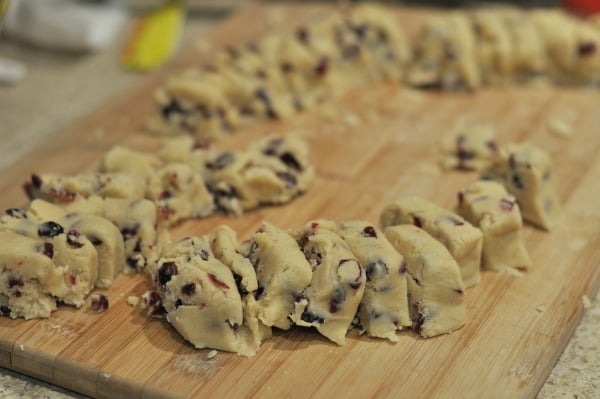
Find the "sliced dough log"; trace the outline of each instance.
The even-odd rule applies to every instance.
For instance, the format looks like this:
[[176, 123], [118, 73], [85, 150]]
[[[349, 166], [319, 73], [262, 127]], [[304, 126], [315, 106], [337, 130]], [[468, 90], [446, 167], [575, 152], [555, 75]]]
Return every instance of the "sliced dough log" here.
[[348, 245], [340, 236], [329, 229], [319, 227], [319, 220], [308, 223], [294, 233], [307, 259], [312, 266], [313, 272], [311, 283], [297, 299], [295, 305], [295, 310], [291, 318], [299, 326], [314, 326], [321, 334], [340, 345], [344, 345], [347, 331], [350, 327], [360, 304], [365, 289], [366, 277], [362, 266], [354, 256]]
[[407, 196], [398, 199], [384, 209], [381, 215], [381, 222], [382, 228], [400, 224], [412, 224], [424, 230], [444, 245], [459, 265], [464, 286], [469, 287], [479, 283], [481, 279], [480, 274], [481, 257], [483, 241], [483, 235], [481, 231], [458, 215], [448, 210], [444, 209], [429, 201], [417, 196]]
[[249, 259], [255, 269], [258, 283], [258, 289], [256, 293], [258, 314], [259, 319], [266, 325], [288, 330], [291, 325], [290, 317], [294, 310], [294, 302], [297, 298], [310, 283], [312, 275], [312, 269], [295, 240], [289, 233], [264, 221], [248, 242], [243, 243], [242, 254]]
[[403, 256], [407, 263], [407, 278], [410, 313], [414, 330], [423, 337], [430, 337], [451, 332], [463, 326], [466, 321], [466, 312], [464, 298], [464, 290], [459, 268], [456, 262], [444, 246], [422, 229], [412, 225], [399, 225], [385, 228], [385, 234], [392, 244]]

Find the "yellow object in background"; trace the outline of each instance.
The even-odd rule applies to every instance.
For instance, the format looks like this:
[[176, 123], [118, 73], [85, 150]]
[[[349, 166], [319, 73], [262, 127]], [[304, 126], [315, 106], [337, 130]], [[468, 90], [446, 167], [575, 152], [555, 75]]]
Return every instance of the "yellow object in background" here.
[[121, 64], [127, 69], [138, 71], [151, 71], [161, 66], [173, 56], [179, 44], [183, 29], [185, 16], [183, 1], [171, 1], [166, 4], [142, 17], [136, 22], [131, 35], [121, 54]]

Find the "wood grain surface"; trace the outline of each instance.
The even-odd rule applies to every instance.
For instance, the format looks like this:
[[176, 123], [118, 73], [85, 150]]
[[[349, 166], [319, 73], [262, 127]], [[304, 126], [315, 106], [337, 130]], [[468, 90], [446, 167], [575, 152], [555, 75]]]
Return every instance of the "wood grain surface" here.
[[[600, 286], [600, 211], [598, 207], [600, 172], [600, 113], [596, 112], [600, 97], [598, 90], [540, 87], [513, 87], [482, 90], [475, 94], [440, 94], [415, 91], [395, 85], [383, 85], [357, 90], [325, 106], [289, 120], [262, 124], [224, 138], [217, 146], [239, 148], [266, 131], [297, 132], [308, 139], [318, 175], [309, 192], [288, 205], [264, 208], [236, 218], [216, 217], [184, 223], [173, 230], [173, 238], [208, 233], [221, 222], [232, 226], [241, 238], [247, 238], [263, 219], [284, 228], [294, 228], [313, 218], [364, 219], [376, 223], [383, 207], [397, 196], [416, 193], [447, 207], [455, 206], [456, 191], [478, 177], [474, 173], [446, 172], [438, 170], [437, 142], [455, 124], [463, 119], [494, 124], [500, 143], [531, 141], [548, 152], [555, 162], [555, 176], [564, 211], [561, 223], [551, 234], [526, 226], [524, 236], [534, 267], [521, 278], [485, 271], [481, 283], [466, 292], [468, 324], [455, 333], [425, 340], [403, 331], [397, 344], [372, 339], [350, 332], [347, 344], [341, 348], [309, 329], [277, 330], [252, 359], [222, 352], [209, 359], [207, 350], [194, 350], [164, 320], [148, 319], [143, 310], [127, 305], [128, 295], [141, 295], [151, 286], [144, 276], [119, 276], [109, 291], [110, 308], [100, 315], [90, 310], [89, 301], [79, 310], [62, 306], [50, 319], [29, 321], [0, 318], [0, 365], [94, 397], [119, 398], [199, 397], [280, 398], [378, 397], [383, 398], [534, 398], [582, 316], [582, 296], [594, 296]], [[206, 55], [191, 51], [182, 54], [174, 65], [39, 146], [36, 150], [7, 170], [0, 181], [0, 206], [7, 209], [27, 202], [19, 186], [33, 171], [70, 173], [94, 169], [101, 154], [117, 142], [141, 149], [155, 149], [160, 141], [139, 132], [146, 118], [153, 113], [152, 92], [168, 72], [192, 62], [200, 62]], [[215, 30], [210, 42], [217, 44], [236, 43], [261, 34], [269, 27], [281, 32], [326, 9], [320, 6], [249, 5]], [[574, 114], [574, 136], [569, 140], [549, 133], [548, 118], [565, 111]], [[412, 32], [425, 13], [413, 10], [397, 10], [398, 18]]]

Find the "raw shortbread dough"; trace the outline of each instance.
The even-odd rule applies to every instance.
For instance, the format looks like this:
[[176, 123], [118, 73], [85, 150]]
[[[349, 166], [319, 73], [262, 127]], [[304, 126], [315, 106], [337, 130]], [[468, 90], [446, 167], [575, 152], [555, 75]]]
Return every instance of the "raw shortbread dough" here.
[[476, 181], [458, 193], [458, 212], [468, 221], [479, 227], [483, 234], [482, 264], [484, 268], [512, 273], [517, 269], [527, 269], [531, 263], [523, 242], [521, 231], [522, 223], [519, 207], [514, 197], [509, 195], [502, 184], [492, 181]]
[[517, 199], [524, 219], [533, 224], [546, 230], [550, 230], [557, 222], [560, 212], [560, 206], [553, 182], [553, 168], [551, 159], [544, 151], [530, 144], [513, 144], [503, 148], [498, 156], [488, 169], [482, 173], [482, 178], [500, 181], [512, 195]]
[[54, 174], [32, 175], [30, 181], [26, 182], [24, 186], [27, 194], [30, 199], [38, 198], [53, 202], [69, 202], [81, 197], [87, 197], [93, 195], [98, 195], [104, 197], [127, 198], [138, 198], [143, 197], [146, 185], [134, 175], [123, 173], [83, 173], [73, 176], [65, 176]]
[[311, 283], [296, 300], [294, 312], [291, 317], [292, 321], [299, 326], [313, 326], [323, 335], [339, 345], [344, 345], [346, 334], [351, 325], [359, 306], [365, 289], [366, 277], [362, 266], [354, 256], [347, 243], [337, 234], [326, 227], [321, 229], [318, 221], [311, 221], [294, 233], [306, 258], [311, 265], [313, 270]]
[[253, 266], [249, 259], [241, 254], [240, 246], [237, 240], [237, 235], [235, 231], [228, 226], [224, 225], [219, 225], [210, 235], [210, 245], [213, 252], [217, 258], [231, 270], [236, 280], [238, 290], [243, 297], [251, 293], [253, 294], [258, 288], [258, 283], [256, 274]]
[[122, 270], [126, 273], [130, 273], [134, 271], [144, 271], [148, 265], [152, 263], [158, 255], [162, 244], [168, 240], [169, 234], [165, 227], [165, 222], [154, 201], [143, 199], [132, 200], [113, 198], [101, 198], [97, 196], [79, 199], [63, 206], [66, 212], [75, 212], [91, 214], [105, 218], [117, 227], [121, 233], [125, 249], [125, 262]]
[[153, 280], [167, 314], [167, 319], [180, 334], [197, 348], [210, 348], [234, 352], [246, 356], [254, 356], [262, 340], [270, 335], [270, 329], [260, 325], [256, 315], [256, 304], [252, 295], [246, 296], [243, 301], [237, 289], [235, 280], [231, 270], [217, 259], [212, 252], [207, 238], [192, 238], [188, 237], [165, 246], [152, 271]]
[[158, 157], [154, 155], [132, 150], [128, 148], [120, 146], [115, 146], [105, 154], [101, 162], [100, 169], [101, 172], [116, 173], [123, 173], [133, 175], [139, 178], [145, 187], [150, 179], [163, 164]]
[[258, 282], [258, 289], [256, 293], [258, 316], [261, 322], [268, 326], [272, 326], [286, 330], [290, 328], [291, 324], [290, 317], [294, 311], [295, 301], [305, 288], [311, 283], [312, 269], [294, 238], [289, 233], [266, 222], [263, 222], [249, 240], [242, 245], [241, 253], [250, 261], [254, 268]]
[[383, 229], [389, 226], [404, 224], [412, 224], [426, 231], [446, 247], [459, 266], [463, 283], [466, 289], [481, 282], [480, 272], [481, 256], [483, 241], [483, 233], [458, 215], [448, 210], [444, 209], [429, 201], [416, 196], [406, 196], [398, 199], [386, 207], [381, 214], [380, 223]]
[[156, 92], [155, 97], [160, 114], [147, 124], [151, 131], [161, 134], [191, 133], [203, 141], [214, 140], [227, 131], [265, 119], [282, 119], [359, 86], [384, 81], [400, 81], [410, 52], [403, 33], [394, 17], [385, 8], [369, 5], [356, 7], [345, 13], [334, 14], [298, 28], [291, 35], [268, 35], [258, 41], [235, 47], [228, 47], [215, 55], [213, 64], [184, 71], [172, 77]]
[[168, 219], [169, 226], [186, 219], [206, 217], [214, 212], [215, 206], [213, 197], [207, 188], [204, 180], [200, 174], [196, 172], [188, 165], [184, 163], [169, 163], [159, 169], [149, 180], [146, 192], [146, 198], [154, 200], [164, 216]]
[[346, 242], [357, 259], [364, 268], [366, 279], [365, 290], [356, 315], [358, 319], [359, 328], [369, 336], [389, 339], [394, 342], [399, 341], [396, 332], [412, 325], [409, 313], [406, 274], [406, 264], [402, 256], [395, 249], [380, 230], [367, 222], [358, 220], [350, 220], [338, 223], [337, 232]]
[[54, 252], [54, 247], [52, 243], [28, 237], [9, 231], [0, 231], [0, 280], [0, 314], [14, 318], [23, 318], [28, 319], [49, 317], [52, 311], [56, 310], [56, 300], [66, 296], [69, 290], [65, 277], [68, 273], [67, 266], [58, 266], [53, 262]]
[[63, 208], [40, 199], [37, 199], [30, 202], [28, 211], [40, 222], [54, 220], [69, 229], [76, 229], [86, 236], [94, 246], [98, 255], [98, 273], [95, 285], [99, 288], [106, 288], [110, 287], [114, 279], [125, 263], [125, 250], [122, 237], [118, 228], [106, 219], [99, 216], [86, 213], [73, 212], [67, 213]]
[[67, 228], [53, 221], [38, 223], [34, 216], [24, 211], [9, 209], [6, 214], [0, 217], [0, 230], [11, 232], [41, 241], [43, 246], [47, 246], [52, 254], [51, 258], [58, 269], [64, 270], [64, 283], [67, 288], [65, 293], [58, 298], [64, 303], [78, 307], [82, 306], [87, 296], [94, 287], [97, 278], [98, 262], [98, 255], [92, 243], [82, 234], [77, 230]]
[[473, 30], [476, 37], [476, 49], [477, 61], [479, 65], [484, 84], [505, 84], [510, 82], [513, 75], [513, 71], [515, 66], [513, 61], [514, 53], [514, 46], [510, 32], [503, 19], [503, 14], [496, 9], [487, 10], [481, 9], [475, 11], [471, 14]]
[[458, 265], [444, 246], [425, 231], [413, 225], [398, 225], [385, 228], [385, 235], [396, 249], [404, 258], [407, 264], [408, 300], [413, 329], [422, 337], [430, 337], [451, 332], [463, 326], [466, 321], [466, 314], [463, 285]]
[[444, 169], [457, 169], [481, 171], [488, 167], [496, 156], [498, 151], [498, 145], [496, 141], [494, 132], [492, 127], [488, 125], [463, 123], [457, 126], [451, 133], [444, 136], [440, 142], [440, 147], [442, 154], [441, 164]]
[[482, 79], [476, 51], [476, 38], [471, 25], [471, 19], [463, 13], [455, 12], [445, 16], [433, 18], [427, 22], [416, 41], [415, 57], [410, 67], [407, 78], [409, 84], [419, 87], [433, 87], [451, 90], [462, 88], [473, 90], [481, 87]]

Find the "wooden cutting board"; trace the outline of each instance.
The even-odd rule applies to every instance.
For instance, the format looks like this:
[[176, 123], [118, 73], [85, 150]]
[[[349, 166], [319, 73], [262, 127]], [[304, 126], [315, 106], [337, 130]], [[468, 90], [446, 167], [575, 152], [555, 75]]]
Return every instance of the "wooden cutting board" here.
[[[551, 234], [526, 226], [524, 235], [533, 263], [532, 270], [520, 278], [484, 271], [482, 283], [466, 291], [468, 324], [452, 334], [425, 340], [410, 332], [402, 332], [398, 344], [351, 334], [345, 347], [338, 347], [310, 329], [295, 328], [290, 331], [276, 331], [252, 359], [222, 352], [209, 360], [207, 350], [194, 350], [164, 320], [148, 319], [143, 310], [127, 305], [127, 297], [144, 293], [151, 286], [143, 276], [120, 276], [109, 290], [110, 308], [100, 315], [90, 311], [89, 302], [79, 310], [62, 306], [50, 319], [29, 321], [0, 318], [0, 365], [94, 397], [119, 398], [197, 397], [224, 398], [316, 398], [351, 397], [408, 398], [534, 398], [581, 318], [583, 295], [594, 296], [600, 284], [600, 211], [598, 207], [600, 174], [599, 91], [584, 89], [514, 87], [483, 90], [475, 94], [442, 94], [418, 92], [394, 85], [383, 85], [358, 90], [328, 105], [281, 123], [266, 123], [225, 138], [218, 146], [239, 148], [266, 131], [294, 131], [309, 139], [318, 175], [309, 192], [286, 206], [263, 208], [237, 218], [215, 217], [186, 223], [173, 230], [173, 237], [207, 233], [220, 223], [230, 224], [242, 238], [247, 238], [263, 219], [285, 228], [294, 228], [313, 218], [366, 219], [376, 223], [383, 207], [399, 195], [418, 194], [452, 208], [457, 190], [477, 178], [474, 173], [442, 172], [437, 168], [438, 156], [435, 148], [441, 136], [462, 119], [493, 123], [501, 143], [529, 140], [547, 151], [554, 158], [557, 186], [564, 209], [563, 221]], [[26, 204], [19, 185], [34, 171], [72, 173], [95, 168], [102, 153], [117, 142], [139, 149], [155, 149], [159, 141], [139, 132], [146, 118], [153, 113], [152, 91], [172, 69], [207, 57], [192, 51], [183, 53], [174, 65], [39, 146], [35, 151], [2, 173], [0, 206], [6, 208]], [[216, 29], [210, 41], [215, 44], [236, 43], [261, 34], [267, 27], [284, 32], [291, 21], [296, 24], [325, 9], [317, 6], [249, 5]], [[565, 112], [574, 114], [574, 136], [568, 140], [549, 133], [548, 117]], [[399, 20], [413, 33], [426, 11], [397, 10]]]

